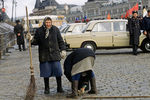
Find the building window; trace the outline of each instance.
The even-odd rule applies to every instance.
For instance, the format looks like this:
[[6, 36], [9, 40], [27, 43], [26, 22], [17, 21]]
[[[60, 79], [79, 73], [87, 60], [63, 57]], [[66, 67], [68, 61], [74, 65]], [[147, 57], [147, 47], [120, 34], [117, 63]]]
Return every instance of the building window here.
[[141, 6], [139, 6], [139, 10], [141, 10]]
[[115, 9], [113, 9], [113, 14], [116, 14], [117, 12], [117, 10]]
[[99, 15], [98, 9], [96, 9], [96, 15]]
[[109, 10], [108, 9], [107, 14], [110, 13], [111, 15], [111, 10]]
[[119, 8], [119, 13], [123, 12], [123, 8], [121, 8], [120, 10]]

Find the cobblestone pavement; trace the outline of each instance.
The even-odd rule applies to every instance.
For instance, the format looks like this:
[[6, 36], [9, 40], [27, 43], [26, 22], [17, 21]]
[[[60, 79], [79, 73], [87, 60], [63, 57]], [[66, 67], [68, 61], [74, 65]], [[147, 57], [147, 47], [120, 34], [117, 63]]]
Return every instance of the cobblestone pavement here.
[[[145, 96], [150, 95], [150, 54], [146, 53], [141, 53], [137, 56], [133, 56], [131, 53], [131, 49], [118, 49], [116, 50], [98, 50], [96, 53], [96, 58], [94, 70], [96, 75], [97, 81], [98, 96]], [[24, 100], [25, 93], [30, 80], [29, 59], [29, 55], [28, 50], [26, 51], [20, 52], [16, 50], [12, 49], [11, 52], [13, 53], [6, 54], [6, 56], [2, 59], [4, 60], [0, 60], [0, 100]], [[63, 87], [65, 91], [65, 93], [61, 94], [56, 93], [56, 83], [55, 78], [50, 78], [50, 90], [51, 94], [47, 95], [43, 94], [44, 87], [43, 80], [39, 75], [39, 66], [37, 48], [33, 46], [32, 50], [33, 54], [33, 64], [35, 72], [35, 74], [37, 89], [35, 100], [71, 100], [66, 98], [67, 94], [71, 93], [71, 88], [69, 81], [63, 75]], [[150, 100], [150, 98], [145, 99], [145, 98], [141, 99], [110, 99], [113, 100]], [[63, 60], [62, 63], [63, 65]]]

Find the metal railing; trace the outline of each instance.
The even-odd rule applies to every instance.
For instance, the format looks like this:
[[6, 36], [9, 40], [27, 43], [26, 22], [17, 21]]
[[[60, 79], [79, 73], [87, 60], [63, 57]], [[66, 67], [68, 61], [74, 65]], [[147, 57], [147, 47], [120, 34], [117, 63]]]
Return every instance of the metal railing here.
[[8, 48], [13, 47], [11, 46], [15, 45], [16, 41], [14, 32], [13, 31], [13, 26], [10, 25], [6, 23], [0, 23], [0, 60], [4, 54], [5, 55], [6, 52], [8, 52]]

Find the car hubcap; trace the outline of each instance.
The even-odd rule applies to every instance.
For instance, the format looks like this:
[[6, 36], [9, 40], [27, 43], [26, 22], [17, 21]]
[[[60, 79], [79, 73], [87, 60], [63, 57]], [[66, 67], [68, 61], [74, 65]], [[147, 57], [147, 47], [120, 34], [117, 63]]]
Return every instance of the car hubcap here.
[[86, 44], [84, 48], [88, 48], [94, 50], [93, 46], [88, 44], [87, 45]]
[[148, 51], [150, 51], [150, 42], [147, 42], [145, 45], [145, 49]]

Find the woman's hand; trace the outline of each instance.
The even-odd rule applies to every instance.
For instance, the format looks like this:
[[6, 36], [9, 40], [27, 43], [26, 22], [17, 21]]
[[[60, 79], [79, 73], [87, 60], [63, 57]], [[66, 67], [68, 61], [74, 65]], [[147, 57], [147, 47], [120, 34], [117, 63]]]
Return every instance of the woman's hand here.
[[147, 35], [147, 32], [145, 31], [142, 33], [145, 35]]
[[31, 41], [33, 38], [33, 36], [29, 33], [27, 33], [26, 38]]
[[60, 54], [61, 54], [61, 58], [64, 59], [65, 59], [66, 55], [66, 51], [64, 50], [62, 50]]

